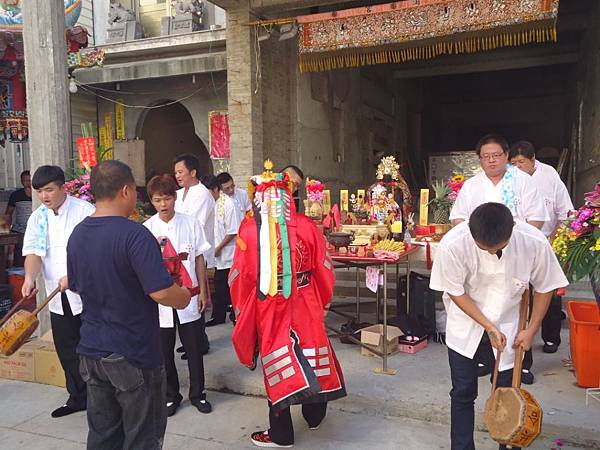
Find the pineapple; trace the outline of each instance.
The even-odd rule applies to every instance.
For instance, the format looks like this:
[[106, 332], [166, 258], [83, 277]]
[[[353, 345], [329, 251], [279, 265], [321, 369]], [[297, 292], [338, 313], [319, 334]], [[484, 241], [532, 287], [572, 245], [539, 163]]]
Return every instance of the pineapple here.
[[433, 206], [433, 222], [437, 224], [444, 224], [449, 222], [449, 216], [452, 203], [448, 197], [452, 190], [445, 182], [436, 179], [433, 184], [433, 188], [435, 196], [430, 202]]

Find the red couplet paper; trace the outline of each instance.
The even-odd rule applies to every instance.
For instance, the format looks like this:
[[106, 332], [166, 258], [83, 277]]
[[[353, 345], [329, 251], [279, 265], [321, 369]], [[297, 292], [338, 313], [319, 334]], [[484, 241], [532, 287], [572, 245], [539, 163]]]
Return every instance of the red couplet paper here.
[[87, 165], [90, 167], [97, 165], [96, 142], [94, 137], [81, 137], [76, 140], [76, 144], [80, 163], [80, 166], [83, 167]]
[[217, 111], [211, 111], [209, 115], [210, 145], [210, 156], [214, 159], [226, 159], [230, 158], [231, 151], [230, 144], [230, 132], [227, 112]]

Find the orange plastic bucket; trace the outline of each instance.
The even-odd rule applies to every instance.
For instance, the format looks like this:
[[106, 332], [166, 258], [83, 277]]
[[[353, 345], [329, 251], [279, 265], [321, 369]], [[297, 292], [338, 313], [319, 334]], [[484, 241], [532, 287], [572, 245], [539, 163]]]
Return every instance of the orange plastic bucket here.
[[570, 321], [570, 346], [577, 384], [582, 387], [600, 387], [600, 310], [598, 306], [595, 302], [578, 301], [569, 301], [567, 304], [567, 309]]

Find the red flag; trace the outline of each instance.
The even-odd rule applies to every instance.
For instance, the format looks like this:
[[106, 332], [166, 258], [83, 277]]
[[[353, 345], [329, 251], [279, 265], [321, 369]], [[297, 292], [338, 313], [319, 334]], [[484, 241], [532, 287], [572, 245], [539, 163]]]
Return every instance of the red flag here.
[[164, 265], [171, 276], [172, 276], [176, 283], [189, 289], [193, 287], [192, 280], [186, 269], [182, 263], [182, 255], [178, 254], [169, 239], [165, 237], [161, 237], [159, 240], [161, 247]]

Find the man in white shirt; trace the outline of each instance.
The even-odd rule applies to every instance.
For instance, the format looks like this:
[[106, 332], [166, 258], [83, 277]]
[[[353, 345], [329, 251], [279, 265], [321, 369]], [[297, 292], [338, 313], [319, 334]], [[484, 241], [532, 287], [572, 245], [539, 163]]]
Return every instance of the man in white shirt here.
[[[486, 203], [476, 208], [467, 223], [461, 223], [446, 234], [440, 243], [432, 269], [430, 287], [435, 290], [442, 291], [447, 317], [446, 334], [452, 383], [451, 398], [451, 446], [452, 450], [475, 449], [473, 440], [474, 418], [474, 402], [477, 396], [477, 360], [482, 354], [490, 352], [490, 346], [502, 351], [499, 369], [498, 386], [510, 386], [515, 355], [514, 347], [521, 346], [528, 351], [541, 324], [554, 290], [568, 283], [548, 241], [540, 231], [520, 220], [514, 221], [511, 211], [500, 203]], [[518, 334], [519, 309], [520, 299], [530, 283], [535, 289], [531, 318], [526, 329]]]
[[[177, 192], [177, 198], [175, 204], [175, 211], [192, 216], [197, 219], [211, 248], [203, 254], [208, 269], [215, 267], [214, 254], [214, 209], [215, 201], [209, 191], [200, 181], [200, 162], [196, 156], [188, 154], [178, 155], [174, 160], [174, 171], [176, 180], [181, 188]], [[202, 345], [204, 355], [209, 351], [209, 344], [208, 337], [204, 331]], [[208, 284], [208, 278], [204, 282]], [[179, 347], [178, 351], [184, 350]]]
[[[67, 195], [64, 188], [65, 178], [63, 170], [56, 166], [41, 166], [35, 172], [32, 179], [32, 185], [42, 204], [29, 217], [24, 237], [23, 252], [25, 259], [25, 279], [22, 289], [22, 296], [28, 296], [34, 288], [36, 278], [42, 271], [47, 294], [58, 286], [61, 279], [67, 275], [67, 242], [75, 226], [95, 211], [94, 206], [87, 202]], [[49, 305], [54, 344], [62, 367], [64, 371], [69, 398], [65, 404], [52, 412], [52, 417], [60, 417], [86, 409], [86, 385], [79, 372], [79, 358], [76, 351], [80, 338], [82, 303], [79, 295], [68, 290], [61, 293], [61, 298], [54, 298]]]
[[[555, 169], [551, 166], [536, 160], [534, 145], [527, 141], [520, 141], [512, 145], [510, 153], [510, 159], [511, 163], [527, 174], [531, 176], [536, 185], [538, 192], [542, 197], [550, 217], [549, 221], [545, 222], [542, 231], [550, 240], [560, 225], [567, 217], [569, 212], [574, 209], [568, 190]], [[562, 298], [554, 294], [550, 306], [542, 324], [542, 338], [544, 342], [543, 352], [555, 354], [561, 342], [560, 335], [562, 316]]]
[[508, 164], [509, 148], [507, 141], [501, 136], [494, 134], [487, 134], [477, 144], [476, 149], [483, 171], [466, 181], [459, 193], [451, 211], [450, 218], [453, 225], [468, 220], [472, 212], [480, 205], [487, 202], [498, 202], [507, 206], [515, 218], [526, 221], [540, 230], [548, 218], [545, 208], [530, 177]]
[[226, 172], [221, 172], [217, 177], [222, 192], [231, 198], [241, 213], [242, 217], [249, 211], [250, 211], [252, 207], [247, 191], [236, 186], [234, 181], [230, 174]]
[[[215, 256], [216, 268], [214, 277], [215, 293], [212, 316], [205, 326], [209, 327], [225, 323], [227, 309], [231, 307], [231, 300], [228, 283], [229, 271], [232, 265], [235, 248], [235, 241], [243, 216], [242, 212], [234, 202], [232, 198], [221, 191], [220, 178], [208, 175], [204, 182], [216, 201], [215, 210], [215, 226], [214, 230], [215, 242]], [[235, 314], [230, 310], [230, 320], [235, 324]]]
[[211, 248], [198, 221], [191, 216], [175, 212], [175, 208], [177, 185], [170, 175], [154, 176], [147, 185], [148, 195], [157, 213], [143, 224], [160, 242], [165, 241], [163, 247], [167, 245], [166, 240], [168, 240], [182, 260], [182, 264], [190, 278], [191, 287], [199, 286], [200, 290], [199, 295], [192, 298], [188, 306], [182, 310], [176, 310], [170, 307], [159, 305], [159, 320], [161, 329], [162, 347], [165, 364], [167, 383], [166, 408], [169, 417], [175, 414], [183, 398], [180, 392], [180, 386], [174, 357], [176, 330], [186, 351], [190, 380], [189, 398], [191, 403], [202, 413], [210, 413], [212, 409], [211, 404], [206, 400], [203, 355], [201, 344], [204, 331], [204, 321], [202, 317], [207, 301], [207, 284], [197, 282], [206, 278], [206, 269], [203, 254]]

